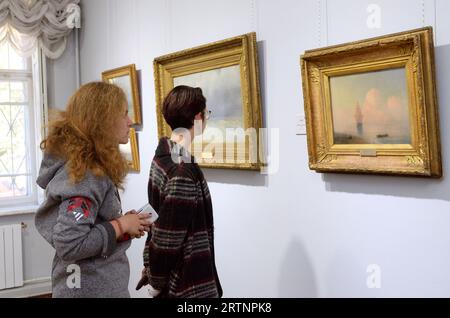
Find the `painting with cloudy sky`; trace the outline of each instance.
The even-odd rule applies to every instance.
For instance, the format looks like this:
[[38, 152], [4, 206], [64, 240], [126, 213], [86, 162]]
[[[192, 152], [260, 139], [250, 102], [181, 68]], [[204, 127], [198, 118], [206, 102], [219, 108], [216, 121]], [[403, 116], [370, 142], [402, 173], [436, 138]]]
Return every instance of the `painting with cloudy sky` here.
[[225, 67], [206, 71], [187, 75], [174, 78], [174, 86], [183, 85], [201, 88], [206, 99], [207, 109], [211, 111], [210, 119], [207, 122], [207, 127], [203, 135], [203, 139], [209, 139], [213, 133], [212, 127], [216, 132], [220, 130], [225, 138], [227, 128], [244, 128], [243, 110], [241, 94], [241, 90], [240, 69], [238, 64], [233, 66]]
[[109, 83], [112, 83], [120, 87], [124, 92], [127, 98], [128, 106], [128, 115], [133, 121], [135, 117], [134, 111], [132, 94], [131, 79], [129, 75], [122, 75], [124, 76], [120, 76], [113, 78], [109, 79]]
[[335, 144], [411, 144], [408, 97], [405, 68], [400, 68], [394, 69], [331, 77], [330, 82], [331, 103], [333, 123], [334, 139]]

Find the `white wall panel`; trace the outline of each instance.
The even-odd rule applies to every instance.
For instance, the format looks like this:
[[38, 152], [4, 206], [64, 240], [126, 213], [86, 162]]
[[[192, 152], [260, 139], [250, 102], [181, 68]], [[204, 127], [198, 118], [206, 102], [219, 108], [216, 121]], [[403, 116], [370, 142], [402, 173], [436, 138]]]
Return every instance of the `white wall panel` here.
[[450, 45], [450, 21], [449, 17], [450, 7], [450, 1], [446, 0], [436, 0], [436, 24], [437, 26], [435, 31], [436, 35], [436, 45]]
[[169, 33], [168, 51], [175, 51], [199, 45], [254, 31], [256, 26], [255, 0], [229, 0], [225, 1], [193, 0], [188, 1], [180, 0], [169, 0]]
[[[332, 1], [334, 0], [328, 0], [326, 5], [327, 9], [327, 24], [328, 44], [330, 45], [372, 37], [421, 27], [425, 26], [427, 22], [432, 22], [435, 20], [427, 17], [434, 14], [434, 10], [430, 10], [429, 5], [433, 0], [346, 0]], [[370, 19], [376, 14], [375, 20]]]

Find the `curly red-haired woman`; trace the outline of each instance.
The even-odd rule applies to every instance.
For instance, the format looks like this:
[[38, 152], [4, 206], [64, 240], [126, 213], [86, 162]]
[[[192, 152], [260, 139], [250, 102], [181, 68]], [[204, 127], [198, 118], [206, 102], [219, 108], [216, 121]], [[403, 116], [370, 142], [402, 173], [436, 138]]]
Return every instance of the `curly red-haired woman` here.
[[84, 84], [70, 99], [65, 111], [61, 112], [58, 119], [51, 123], [48, 136], [41, 144], [44, 155], [37, 181], [38, 185], [45, 189], [46, 199], [38, 209], [35, 219], [36, 226], [41, 235], [56, 249], [52, 269], [53, 297], [128, 297], [129, 265], [126, 253], [132, 238], [140, 238], [149, 227], [148, 215], [136, 214], [134, 210], [122, 215], [120, 199], [117, 188], [123, 188], [123, 182], [128, 170], [127, 164], [119, 149], [119, 144], [127, 144], [131, 122], [128, 116], [126, 96], [120, 88], [111, 84], [100, 82]]

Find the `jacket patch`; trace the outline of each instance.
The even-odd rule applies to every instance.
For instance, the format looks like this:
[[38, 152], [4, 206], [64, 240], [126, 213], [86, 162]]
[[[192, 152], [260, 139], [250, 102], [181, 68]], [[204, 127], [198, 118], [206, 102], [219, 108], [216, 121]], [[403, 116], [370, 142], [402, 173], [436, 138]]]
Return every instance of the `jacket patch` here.
[[92, 205], [91, 201], [87, 198], [83, 197], [74, 197], [69, 200], [68, 212], [73, 214], [76, 220], [78, 221], [82, 218], [85, 217], [85, 218], [89, 217], [90, 211], [90, 209]]

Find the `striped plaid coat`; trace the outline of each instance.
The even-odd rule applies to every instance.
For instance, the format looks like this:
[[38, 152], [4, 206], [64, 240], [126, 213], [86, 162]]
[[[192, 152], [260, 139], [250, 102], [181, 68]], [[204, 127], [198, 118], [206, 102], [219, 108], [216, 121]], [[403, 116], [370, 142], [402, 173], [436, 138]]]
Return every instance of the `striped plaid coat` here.
[[213, 217], [212, 205], [208, 186], [200, 169], [191, 156], [181, 147], [167, 138], [161, 138], [151, 166], [148, 187], [148, 196], [149, 202], [160, 215], [147, 238], [144, 251], [144, 264], [147, 270], [149, 282], [154, 288], [162, 291], [159, 297], [175, 297], [182, 298], [205, 297], [222, 297], [222, 291], [216, 268], [214, 252]]

